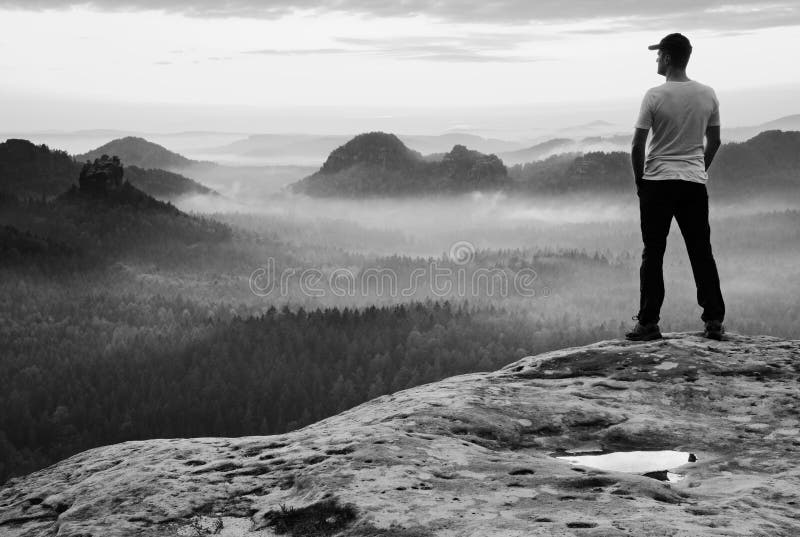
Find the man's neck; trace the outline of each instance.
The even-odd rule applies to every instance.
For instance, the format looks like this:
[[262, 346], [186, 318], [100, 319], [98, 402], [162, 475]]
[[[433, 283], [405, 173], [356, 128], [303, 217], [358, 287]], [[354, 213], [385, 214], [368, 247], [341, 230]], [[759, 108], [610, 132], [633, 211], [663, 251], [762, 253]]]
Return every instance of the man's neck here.
[[686, 74], [685, 69], [668, 69], [666, 75], [666, 81], [685, 82], [690, 80]]

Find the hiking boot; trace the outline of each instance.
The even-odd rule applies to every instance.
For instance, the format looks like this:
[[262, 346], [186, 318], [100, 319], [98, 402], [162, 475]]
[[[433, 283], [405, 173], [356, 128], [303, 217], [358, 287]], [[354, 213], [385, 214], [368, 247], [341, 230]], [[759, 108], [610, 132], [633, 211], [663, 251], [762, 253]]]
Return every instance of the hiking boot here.
[[[642, 324], [638, 321], [633, 329], [625, 335], [627, 340], [636, 341], [645, 341], [658, 339], [662, 338], [659, 327], [657, 323], [652, 323]], [[631, 319], [638, 320], [638, 316], [633, 316]]]
[[717, 320], [710, 320], [705, 322], [705, 330], [703, 334], [704, 337], [717, 340], [722, 340], [722, 337], [725, 331], [721, 321]]

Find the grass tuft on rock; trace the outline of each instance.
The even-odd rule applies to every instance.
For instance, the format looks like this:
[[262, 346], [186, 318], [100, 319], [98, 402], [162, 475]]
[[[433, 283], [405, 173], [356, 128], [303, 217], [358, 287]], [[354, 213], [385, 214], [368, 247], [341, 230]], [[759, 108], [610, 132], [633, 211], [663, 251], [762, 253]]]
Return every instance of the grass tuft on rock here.
[[317, 537], [328, 536], [338, 532], [353, 522], [358, 515], [354, 504], [339, 505], [337, 498], [330, 498], [301, 508], [288, 507], [282, 504], [280, 510], [273, 510], [265, 513], [265, 524], [272, 527], [277, 534], [288, 534], [298, 537]]

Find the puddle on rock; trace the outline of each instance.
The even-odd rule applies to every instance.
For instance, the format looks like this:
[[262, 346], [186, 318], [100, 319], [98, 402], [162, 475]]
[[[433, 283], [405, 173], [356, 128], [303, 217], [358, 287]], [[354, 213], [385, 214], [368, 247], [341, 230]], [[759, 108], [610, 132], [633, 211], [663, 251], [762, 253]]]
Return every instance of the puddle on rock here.
[[684, 476], [667, 471], [697, 460], [692, 453], [667, 450], [663, 451], [644, 451], [614, 452], [602, 454], [586, 455], [555, 456], [557, 458], [575, 464], [590, 467], [601, 470], [626, 472], [638, 474], [664, 481], [676, 482], [681, 480]]

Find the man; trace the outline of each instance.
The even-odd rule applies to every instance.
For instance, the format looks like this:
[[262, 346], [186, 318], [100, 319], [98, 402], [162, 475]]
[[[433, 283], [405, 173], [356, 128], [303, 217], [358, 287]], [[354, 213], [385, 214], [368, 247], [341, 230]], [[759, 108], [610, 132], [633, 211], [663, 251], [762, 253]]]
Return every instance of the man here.
[[[676, 220], [685, 241], [697, 290], [697, 302], [703, 309], [701, 319], [705, 324], [704, 337], [722, 339], [725, 307], [721, 293], [717, 269], [711, 248], [708, 216], [707, 171], [720, 145], [720, 121], [718, 100], [713, 89], [687, 77], [686, 68], [692, 49], [689, 39], [678, 33], [672, 33], [648, 49], [657, 51], [658, 74], [666, 77], [666, 82], [647, 91], [642, 102], [632, 144], [631, 160], [639, 199], [642, 237], [644, 245], [640, 273], [640, 310], [634, 317], [638, 322], [626, 336], [628, 340], [640, 341], [662, 338], [658, 323], [665, 292], [662, 267], [667, 238], [673, 216]], [[653, 132], [646, 161], [644, 148], [650, 128]], [[703, 136], [708, 140], [704, 147]]]

